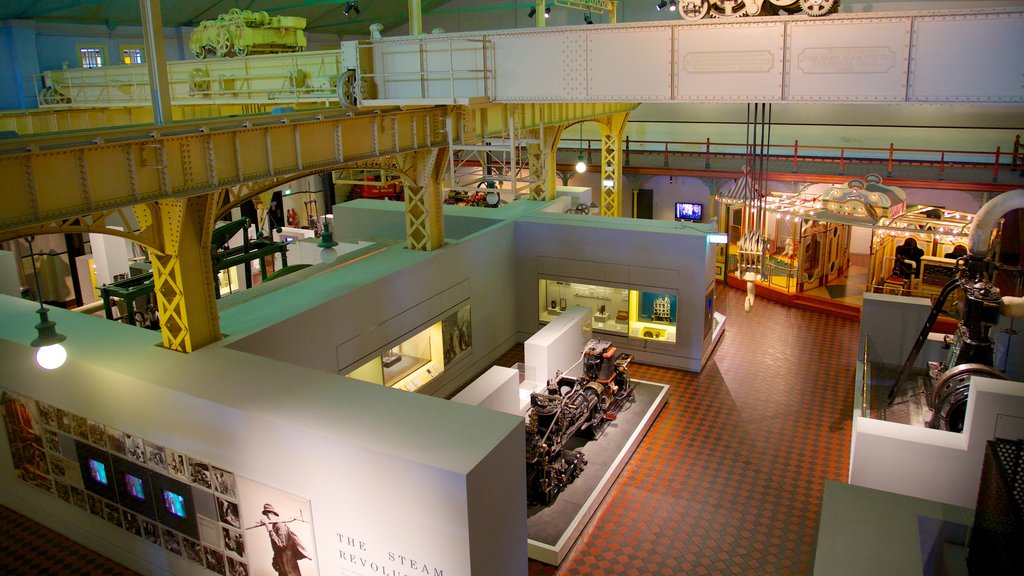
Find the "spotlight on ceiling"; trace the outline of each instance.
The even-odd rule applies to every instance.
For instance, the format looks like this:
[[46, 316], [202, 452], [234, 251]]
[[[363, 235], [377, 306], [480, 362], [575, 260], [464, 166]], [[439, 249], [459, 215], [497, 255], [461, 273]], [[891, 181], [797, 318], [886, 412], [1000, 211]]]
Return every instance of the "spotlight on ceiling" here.
[[670, 0], [669, 5], [669, 10], [672, 11], [676, 11], [677, 9], [677, 4], [676, 0]]
[[353, 12], [358, 15], [361, 13], [360, 9], [358, 5], [358, 1], [349, 1], [351, 2], [346, 2], [342, 12], [345, 16], [350, 16], [350, 13]]
[[544, 16], [545, 18], [549, 18], [550, 17], [551, 9], [550, 7], [545, 7]]
[[668, 4], [667, 0], [662, 0], [656, 5], [656, 9], [659, 11], [663, 10]]
[[536, 7], [531, 7], [528, 13], [528, 18], [534, 18], [537, 12]]
[[584, 13], [584, 20], [587, 25], [592, 25], [593, 23], [591, 12], [587, 11], [585, 12]]

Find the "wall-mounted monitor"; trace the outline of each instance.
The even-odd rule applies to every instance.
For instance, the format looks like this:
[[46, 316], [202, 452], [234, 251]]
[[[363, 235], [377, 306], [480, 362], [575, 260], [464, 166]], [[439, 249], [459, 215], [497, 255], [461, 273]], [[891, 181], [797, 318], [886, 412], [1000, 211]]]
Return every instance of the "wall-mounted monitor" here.
[[120, 505], [148, 519], [157, 520], [154, 499], [158, 494], [153, 489], [150, 470], [136, 462], [112, 454], [111, 459], [113, 467], [112, 483], [116, 485], [117, 493], [117, 500]]
[[685, 221], [700, 222], [702, 219], [703, 205], [700, 203], [676, 202], [675, 205], [675, 220], [680, 221]]
[[104, 485], [108, 485], [107, 471], [106, 464], [94, 459], [88, 459], [89, 473], [90, 478], [95, 482]]
[[181, 495], [166, 489], [163, 492], [163, 503], [166, 511], [180, 518], [186, 518], [187, 514], [185, 510], [185, 498]]
[[124, 474], [124, 481], [128, 495], [138, 500], [145, 500], [145, 490], [143, 484], [143, 480], [140, 478], [131, 474]]

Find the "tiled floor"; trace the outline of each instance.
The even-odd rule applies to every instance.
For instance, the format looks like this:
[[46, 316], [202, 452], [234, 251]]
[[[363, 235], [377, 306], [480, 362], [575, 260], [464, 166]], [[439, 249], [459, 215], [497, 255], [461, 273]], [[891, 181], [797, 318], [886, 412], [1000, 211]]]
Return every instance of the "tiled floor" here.
[[[530, 574], [595, 575], [809, 574], [812, 567], [824, 480], [845, 480], [849, 449], [857, 323], [758, 299], [750, 313], [744, 313], [741, 290], [720, 289], [718, 308], [728, 317], [725, 334], [711, 361], [700, 375], [640, 365], [631, 370], [636, 378], [671, 384], [668, 403], [560, 569], [531, 562]], [[128, 571], [6, 509], [0, 508], [0, 523], [6, 536], [0, 540], [0, 574], [124, 574]], [[510, 365], [522, 359], [522, 347], [517, 347], [504, 356], [501, 363]]]

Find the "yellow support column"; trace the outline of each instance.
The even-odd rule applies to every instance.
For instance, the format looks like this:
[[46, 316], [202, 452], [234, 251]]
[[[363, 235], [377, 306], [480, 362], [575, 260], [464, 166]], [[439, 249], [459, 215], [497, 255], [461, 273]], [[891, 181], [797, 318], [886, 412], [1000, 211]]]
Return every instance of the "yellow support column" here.
[[544, 126], [537, 135], [540, 142], [527, 144], [528, 165], [529, 177], [533, 181], [530, 186], [529, 200], [549, 200], [554, 198], [557, 185], [556, 162], [556, 152], [563, 130], [563, 126]]
[[535, 15], [534, 13], [535, 23], [536, 27], [540, 28], [542, 27], [546, 27], [546, 19], [545, 15], [546, 5], [546, 0], [536, 0], [535, 5]]
[[218, 194], [205, 194], [182, 199], [156, 201], [156, 219], [162, 236], [162, 246], [152, 254], [154, 280], [164, 347], [187, 353], [220, 339], [219, 316], [216, 304], [210, 245], [214, 214], [217, 206]]
[[409, 30], [409, 36], [415, 36], [423, 34], [422, 27], [422, 8], [421, 4], [422, 0], [408, 0]]
[[407, 248], [411, 250], [432, 251], [444, 245], [444, 232], [441, 190], [441, 181], [447, 156], [447, 148], [435, 148], [428, 150], [406, 153], [398, 157], [399, 168], [404, 175], [405, 187], [404, 197], [405, 203]]
[[623, 137], [628, 119], [628, 113], [619, 113], [608, 116], [599, 123], [602, 135], [601, 150], [601, 182], [600, 187], [601, 191], [600, 212], [601, 216], [621, 216], [622, 166], [622, 147]]

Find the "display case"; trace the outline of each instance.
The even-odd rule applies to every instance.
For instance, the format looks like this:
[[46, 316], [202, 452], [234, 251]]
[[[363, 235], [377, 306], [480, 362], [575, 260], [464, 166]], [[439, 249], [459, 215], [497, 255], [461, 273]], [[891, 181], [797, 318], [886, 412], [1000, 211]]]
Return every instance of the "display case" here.
[[677, 295], [642, 291], [629, 291], [629, 318], [630, 322], [629, 333], [630, 337], [669, 342], [676, 342]]
[[347, 374], [348, 377], [386, 386], [409, 391], [415, 391], [444, 371], [443, 362], [441, 323], [439, 322], [388, 350], [384, 354], [375, 357], [365, 364]]
[[593, 310], [592, 329], [600, 331], [623, 334], [628, 333], [628, 313], [629, 291], [625, 289], [541, 279], [539, 283], [539, 318], [541, 322], [549, 322], [571, 306], [583, 306]]

